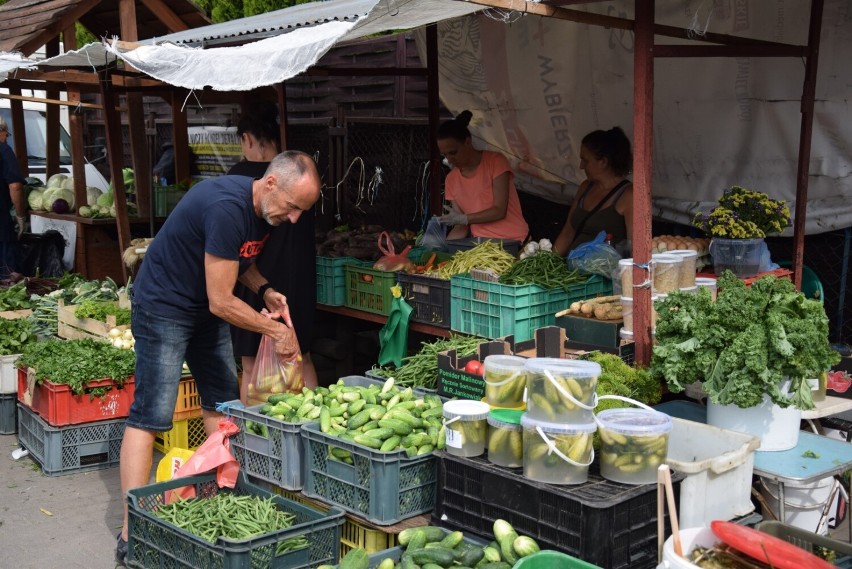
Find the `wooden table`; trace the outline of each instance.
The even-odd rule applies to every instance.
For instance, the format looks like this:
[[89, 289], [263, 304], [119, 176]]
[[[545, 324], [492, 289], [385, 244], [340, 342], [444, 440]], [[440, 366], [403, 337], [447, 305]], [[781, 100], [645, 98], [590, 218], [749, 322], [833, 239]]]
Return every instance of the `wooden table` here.
[[[387, 320], [387, 316], [346, 307], [342, 306], [330, 306], [321, 304], [317, 304], [317, 309], [347, 317], [354, 318], [381, 324], [385, 324]], [[449, 329], [422, 323], [410, 322], [408, 330], [438, 337], [449, 337], [451, 333]]]

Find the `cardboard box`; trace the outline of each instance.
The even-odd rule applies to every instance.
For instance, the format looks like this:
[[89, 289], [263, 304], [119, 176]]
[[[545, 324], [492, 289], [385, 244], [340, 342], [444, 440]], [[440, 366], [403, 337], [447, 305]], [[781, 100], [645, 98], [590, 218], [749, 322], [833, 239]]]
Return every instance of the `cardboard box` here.
[[458, 357], [456, 350], [449, 350], [438, 354], [437, 394], [444, 397], [465, 399], [480, 400], [484, 397], [484, 377], [467, 373], [462, 370], [469, 361], [476, 360], [482, 362], [488, 355], [501, 354], [511, 354], [511, 346], [503, 340], [494, 340], [486, 341], [479, 345], [476, 354], [462, 358]]

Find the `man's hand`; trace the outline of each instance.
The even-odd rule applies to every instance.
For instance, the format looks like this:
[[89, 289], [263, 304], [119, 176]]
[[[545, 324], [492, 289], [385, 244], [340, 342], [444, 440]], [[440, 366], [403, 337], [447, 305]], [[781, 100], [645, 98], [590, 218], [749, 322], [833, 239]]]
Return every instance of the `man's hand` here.
[[468, 219], [467, 215], [460, 211], [454, 203], [450, 205], [444, 205], [445, 214], [440, 217], [439, 220], [442, 225], [448, 225], [452, 226], [461, 225], [468, 225]]
[[273, 336], [275, 343], [275, 352], [282, 361], [293, 361], [300, 355], [300, 351], [297, 338], [292, 328], [282, 324], [279, 326], [280, 330]]
[[18, 239], [20, 239], [26, 228], [27, 221], [25, 216], [16, 216], [17, 226], [17, 235]]
[[287, 326], [292, 329], [293, 326], [288, 307], [286, 296], [281, 293], [270, 288], [265, 291], [263, 299], [269, 312], [277, 314], [282, 318]]

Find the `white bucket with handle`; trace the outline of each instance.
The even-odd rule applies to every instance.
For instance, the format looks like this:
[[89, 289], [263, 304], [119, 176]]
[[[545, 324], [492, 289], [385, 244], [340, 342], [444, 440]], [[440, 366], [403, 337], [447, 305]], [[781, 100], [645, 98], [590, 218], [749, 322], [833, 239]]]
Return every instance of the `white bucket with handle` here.
[[[721, 541], [715, 535], [710, 528], [689, 528], [679, 530], [683, 555], [688, 556], [692, 550], [698, 547], [708, 548], [713, 546]], [[672, 535], [664, 542], [662, 562], [658, 564], [657, 569], [700, 569], [699, 566], [694, 564], [687, 559], [676, 554], [674, 550], [674, 540]]]

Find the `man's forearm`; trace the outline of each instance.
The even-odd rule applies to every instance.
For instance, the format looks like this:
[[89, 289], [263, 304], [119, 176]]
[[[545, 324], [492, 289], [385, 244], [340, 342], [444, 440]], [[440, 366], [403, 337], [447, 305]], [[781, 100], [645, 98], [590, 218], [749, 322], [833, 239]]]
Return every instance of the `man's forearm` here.
[[223, 301], [215, 304], [211, 302], [210, 307], [211, 313], [221, 318], [230, 324], [237, 327], [261, 334], [274, 335], [281, 332], [281, 328], [282, 324], [258, 313], [250, 306], [235, 296], [232, 296], [228, 299], [223, 299]]
[[23, 217], [27, 214], [27, 209], [24, 197], [23, 185], [19, 183], [13, 183], [9, 185], [10, 195], [14, 206], [17, 217]]

